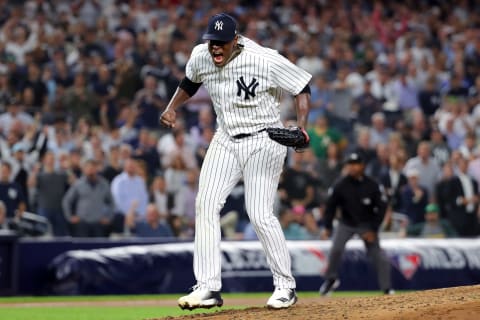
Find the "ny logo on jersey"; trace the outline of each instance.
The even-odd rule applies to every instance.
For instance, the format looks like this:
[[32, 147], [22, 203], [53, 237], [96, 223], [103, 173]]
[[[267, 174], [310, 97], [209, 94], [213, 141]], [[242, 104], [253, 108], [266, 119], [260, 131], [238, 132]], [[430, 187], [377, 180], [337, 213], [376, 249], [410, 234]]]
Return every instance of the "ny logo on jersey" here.
[[238, 88], [237, 92], [237, 96], [241, 96], [242, 91], [244, 92], [245, 100], [249, 100], [250, 96], [255, 97], [255, 91], [259, 84], [257, 80], [258, 79], [253, 78], [249, 85], [247, 86], [244, 80], [243, 76], [241, 76], [239, 80], [236, 81]]
[[215, 24], [214, 29], [217, 30], [223, 30], [223, 22], [220, 20], [216, 21]]

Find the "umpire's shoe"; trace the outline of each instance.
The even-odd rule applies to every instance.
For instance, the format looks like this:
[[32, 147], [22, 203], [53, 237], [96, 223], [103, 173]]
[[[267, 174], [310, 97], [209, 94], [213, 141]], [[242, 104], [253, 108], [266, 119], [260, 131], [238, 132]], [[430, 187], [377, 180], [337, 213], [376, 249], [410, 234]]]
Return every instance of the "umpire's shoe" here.
[[194, 287], [192, 292], [187, 295], [182, 297], [178, 300], [178, 304], [181, 309], [186, 309], [191, 310], [199, 308], [206, 308], [208, 309], [216, 306], [220, 307], [224, 304], [219, 291], [210, 291], [210, 290], [197, 287]]
[[280, 309], [287, 308], [291, 306], [297, 302], [297, 296], [295, 290], [296, 289], [280, 288], [276, 288], [272, 295], [268, 300], [267, 303], [267, 307], [269, 308], [276, 309]]
[[330, 296], [332, 292], [340, 286], [340, 280], [336, 279], [328, 279], [326, 280], [325, 280], [321, 287], [320, 286], [319, 292], [321, 296]]

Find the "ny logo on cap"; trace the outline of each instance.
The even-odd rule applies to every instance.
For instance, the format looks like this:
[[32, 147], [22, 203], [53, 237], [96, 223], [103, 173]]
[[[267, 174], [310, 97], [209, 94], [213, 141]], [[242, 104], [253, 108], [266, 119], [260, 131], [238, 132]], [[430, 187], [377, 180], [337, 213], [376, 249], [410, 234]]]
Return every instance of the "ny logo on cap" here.
[[223, 22], [221, 20], [217, 20], [215, 23], [214, 29], [217, 30], [223, 30]]

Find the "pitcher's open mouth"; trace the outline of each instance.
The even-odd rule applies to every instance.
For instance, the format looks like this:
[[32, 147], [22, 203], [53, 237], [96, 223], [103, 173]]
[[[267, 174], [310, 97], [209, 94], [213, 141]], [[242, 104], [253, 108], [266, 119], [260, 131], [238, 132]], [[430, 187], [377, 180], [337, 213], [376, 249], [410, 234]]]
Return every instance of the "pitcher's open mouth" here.
[[223, 62], [224, 58], [222, 53], [213, 53], [212, 56], [213, 54], [213, 59], [216, 64], [221, 64]]

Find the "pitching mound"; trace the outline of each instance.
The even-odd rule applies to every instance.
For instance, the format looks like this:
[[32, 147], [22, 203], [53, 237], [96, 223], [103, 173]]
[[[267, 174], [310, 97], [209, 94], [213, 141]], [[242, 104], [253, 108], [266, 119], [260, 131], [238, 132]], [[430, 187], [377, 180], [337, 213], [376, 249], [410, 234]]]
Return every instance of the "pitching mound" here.
[[[263, 307], [259, 307], [242, 310], [227, 310], [214, 313], [188, 316], [162, 318], [173, 320], [199, 319], [220, 320], [278, 320], [282, 319], [295, 320], [323, 319], [374, 320], [437, 320], [441, 319], [456, 320], [475, 320], [480, 319], [480, 285], [414, 292], [389, 296], [380, 296], [360, 298], [328, 298], [302, 299], [292, 308], [285, 310], [270, 310]], [[232, 301], [225, 300], [226, 305], [230, 305]], [[242, 303], [235, 300], [236, 305]], [[243, 302], [247, 304], [248, 300]]]

